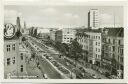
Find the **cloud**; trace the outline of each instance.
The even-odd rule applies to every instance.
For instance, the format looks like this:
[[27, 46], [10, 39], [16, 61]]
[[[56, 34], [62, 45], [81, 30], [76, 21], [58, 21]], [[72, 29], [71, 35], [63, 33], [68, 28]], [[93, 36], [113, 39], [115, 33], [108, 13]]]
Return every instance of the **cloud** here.
[[68, 18], [73, 19], [79, 18], [79, 15], [70, 13], [65, 13], [64, 16]]
[[[114, 27], [114, 15], [112, 14], [103, 13], [105, 14], [101, 14], [100, 17], [100, 26], [103, 27]], [[121, 20], [117, 20], [118, 18], [119, 17], [115, 17], [115, 26], [117, 27], [121, 27], [122, 25], [119, 21]]]
[[102, 23], [111, 23], [113, 20], [113, 16], [109, 14], [103, 13], [105, 14], [100, 14], [100, 18]]
[[23, 19], [25, 18], [22, 17], [22, 13], [15, 10], [7, 10], [7, 8], [4, 12], [4, 21], [5, 23], [9, 23], [16, 24], [16, 20], [17, 16], [19, 16], [21, 20], [21, 23], [23, 23]]
[[41, 13], [47, 15], [54, 15], [58, 13], [58, 11], [54, 8], [46, 8], [42, 10], [41, 9]]
[[4, 16], [7, 18], [16, 17], [18, 13], [17, 11], [13, 10], [5, 10], [4, 12]]
[[79, 18], [79, 16], [77, 15], [72, 16], [75, 18]]

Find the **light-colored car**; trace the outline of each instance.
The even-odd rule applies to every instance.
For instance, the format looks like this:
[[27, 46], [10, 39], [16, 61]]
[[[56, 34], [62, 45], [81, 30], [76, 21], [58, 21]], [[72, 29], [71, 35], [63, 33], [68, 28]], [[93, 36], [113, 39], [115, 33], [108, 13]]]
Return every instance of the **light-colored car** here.
[[44, 79], [48, 79], [48, 76], [45, 74], [43, 74]]
[[98, 77], [94, 74], [92, 74], [92, 77], [96, 79]]

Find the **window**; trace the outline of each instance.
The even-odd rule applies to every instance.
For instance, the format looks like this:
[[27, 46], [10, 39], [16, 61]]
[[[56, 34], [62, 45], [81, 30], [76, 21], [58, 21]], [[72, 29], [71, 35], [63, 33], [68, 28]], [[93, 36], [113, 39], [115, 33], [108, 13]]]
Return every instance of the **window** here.
[[100, 42], [98, 42], [99, 47], [100, 46]]
[[109, 43], [111, 43], [110, 38], [109, 41], [108, 39]]
[[100, 55], [98, 55], [98, 58], [100, 58]]
[[123, 54], [123, 49], [120, 49], [120, 52], [122, 56]]
[[7, 65], [10, 65], [11, 61], [10, 58], [7, 58]]
[[100, 37], [99, 35], [99, 39], [100, 41]]
[[12, 50], [15, 50], [15, 44], [12, 45]]
[[123, 63], [123, 57], [120, 57], [120, 62]]
[[96, 38], [97, 40], [97, 35]]
[[115, 51], [115, 46], [112, 46], [113, 51]]
[[100, 49], [98, 49], [98, 52], [100, 52]]
[[97, 55], [96, 53], [96, 57], [97, 59]]
[[10, 45], [7, 45], [7, 52], [11, 51], [10, 50]]
[[23, 54], [22, 52], [20, 58], [21, 56], [21, 60], [23, 60]]
[[113, 44], [115, 44], [115, 39], [113, 39]]
[[97, 41], [96, 44], [97, 46]]
[[95, 39], [95, 35], [93, 38]]
[[23, 65], [21, 65], [21, 70], [19, 71], [23, 72]]
[[119, 46], [121, 43], [120, 39], [118, 42]]
[[12, 63], [15, 64], [15, 57], [13, 57], [12, 60], [13, 60]]
[[97, 52], [97, 47], [96, 50]]

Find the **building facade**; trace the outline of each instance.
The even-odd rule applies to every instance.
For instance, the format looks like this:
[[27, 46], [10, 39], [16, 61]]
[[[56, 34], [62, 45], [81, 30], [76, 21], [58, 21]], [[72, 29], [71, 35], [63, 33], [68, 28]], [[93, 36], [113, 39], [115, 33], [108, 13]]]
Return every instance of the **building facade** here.
[[94, 30], [89, 30], [85, 31], [88, 36], [89, 44], [89, 59], [88, 59], [91, 64], [97, 64], [95, 65], [100, 66], [101, 62], [101, 47], [102, 49], [101, 44], [101, 31], [98, 29]]
[[55, 41], [55, 38], [57, 29], [50, 29], [50, 39], [54, 41]]
[[76, 30], [74, 29], [69, 28], [66, 28], [62, 29], [62, 43], [66, 43], [69, 44], [72, 40], [76, 38], [75, 35], [76, 37]]
[[99, 27], [99, 13], [98, 9], [91, 9], [88, 13], [88, 28], [94, 29], [98, 29]]
[[110, 74], [118, 76], [120, 78], [122, 78], [123, 67], [124, 63], [123, 61], [124, 57], [124, 52], [123, 54], [124, 50], [124, 46], [123, 39], [124, 35], [123, 35], [124, 33], [123, 28], [108, 28], [104, 29], [103, 33], [103, 37], [102, 44], [103, 42], [102, 47], [103, 45], [102, 50], [102, 67], [107, 70]]
[[19, 54], [18, 56], [19, 52], [18, 54], [19, 50], [19, 46], [18, 48], [19, 44], [19, 40], [17, 39], [13, 40], [5, 40], [4, 43], [4, 78], [14, 78], [10, 76], [17, 76], [18, 74], [18, 66], [17, 68], [18, 64], [18, 62], [19, 56], [18, 58]]
[[88, 35], [86, 33], [82, 32], [83, 33], [76, 33], [76, 37], [79, 44], [82, 45], [82, 49], [88, 51], [89, 51], [89, 42]]
[[18, 67], [18, 75], [22, 76], [18, 78], [24, 78], [22, 77], [27, 75], [26, 66], [26, 58], [29, 57], [30, 57], [30, 53], [27, 52], [29, 51], [27, 51], [25, 46], [21, 43], [19, 45], [19, 54]]
[[[21, 70], [24, 70], [26, 72], [24, 69], [26, 68], [26, 66], [25, 61], [22, 61], [26, 59], [21, 60], [20, 55], [20, 48], [19, 48], [21, 41], [19, 35], [15, 34], [20, 32], [21, 31], [17, 31], [17, 27], [11, 24], [5, 24], [4, 35], [4, 78], [6, 79], [10, 79], [11, 77], [11, 79], [15, 78], [13, 79], [19, 78], [23, 75], [25, 75], [21, 72], [24, 72]], [[22, 66], [20, 65], [22, 62], [23, 64]]]
[[62, 30], [57, 30], [55, 33], [55, 41], [58, 42], [62, 42]]

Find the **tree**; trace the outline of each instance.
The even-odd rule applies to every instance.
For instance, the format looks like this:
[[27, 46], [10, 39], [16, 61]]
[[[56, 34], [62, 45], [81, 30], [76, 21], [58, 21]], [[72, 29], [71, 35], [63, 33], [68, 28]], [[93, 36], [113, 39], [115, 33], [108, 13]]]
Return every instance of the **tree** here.
[[24, 37], [23, 36], [22, 41], [26, 41], [26, 38]]
[[31, 56], [34, 60], [35, 59], [36, 53], [32, 53]]
[[33, 34], [34, 28], [35, 27], [31, 27], [30, 30], [30, 35], [33, 36], [34, 32]]
[[71, 42], [70, 47], [70, 56], [75, 59], [75, 64], [76, 62], [82, 55], [82, 47], [77, 41], [77, 39], [75, 39]]
[[85, 62], [88, 62], [88, 51], [87, 50], [83, 50], [83, 57], [82, 57]]
[[69, 47], [66, 43], [62, 43], [62, 47], [61, 45], [62, 49], [62, 53], [67, 56], [68, 53], [69, 55]]
[[54, 45], [57, 50], [60, 51], [61, 51], [61, 43], [57, 41], [56, 43], [55, 41], [55, 45]]
[[22, 34], [19, 29], [16, 33], [17, 38], [18, 37], [22, 36]]
[[34, 29], [34, 32], [33, 36], [36, 37], [37, 35], [37, 29], [38, 28]]
[[115, 58], [114, 53], [111, 61], [112, 65], [111, 63], [112, 68], [111, 73], [113, 75], [117, 75], [117, 71], [116, 68], [117, 62]]

